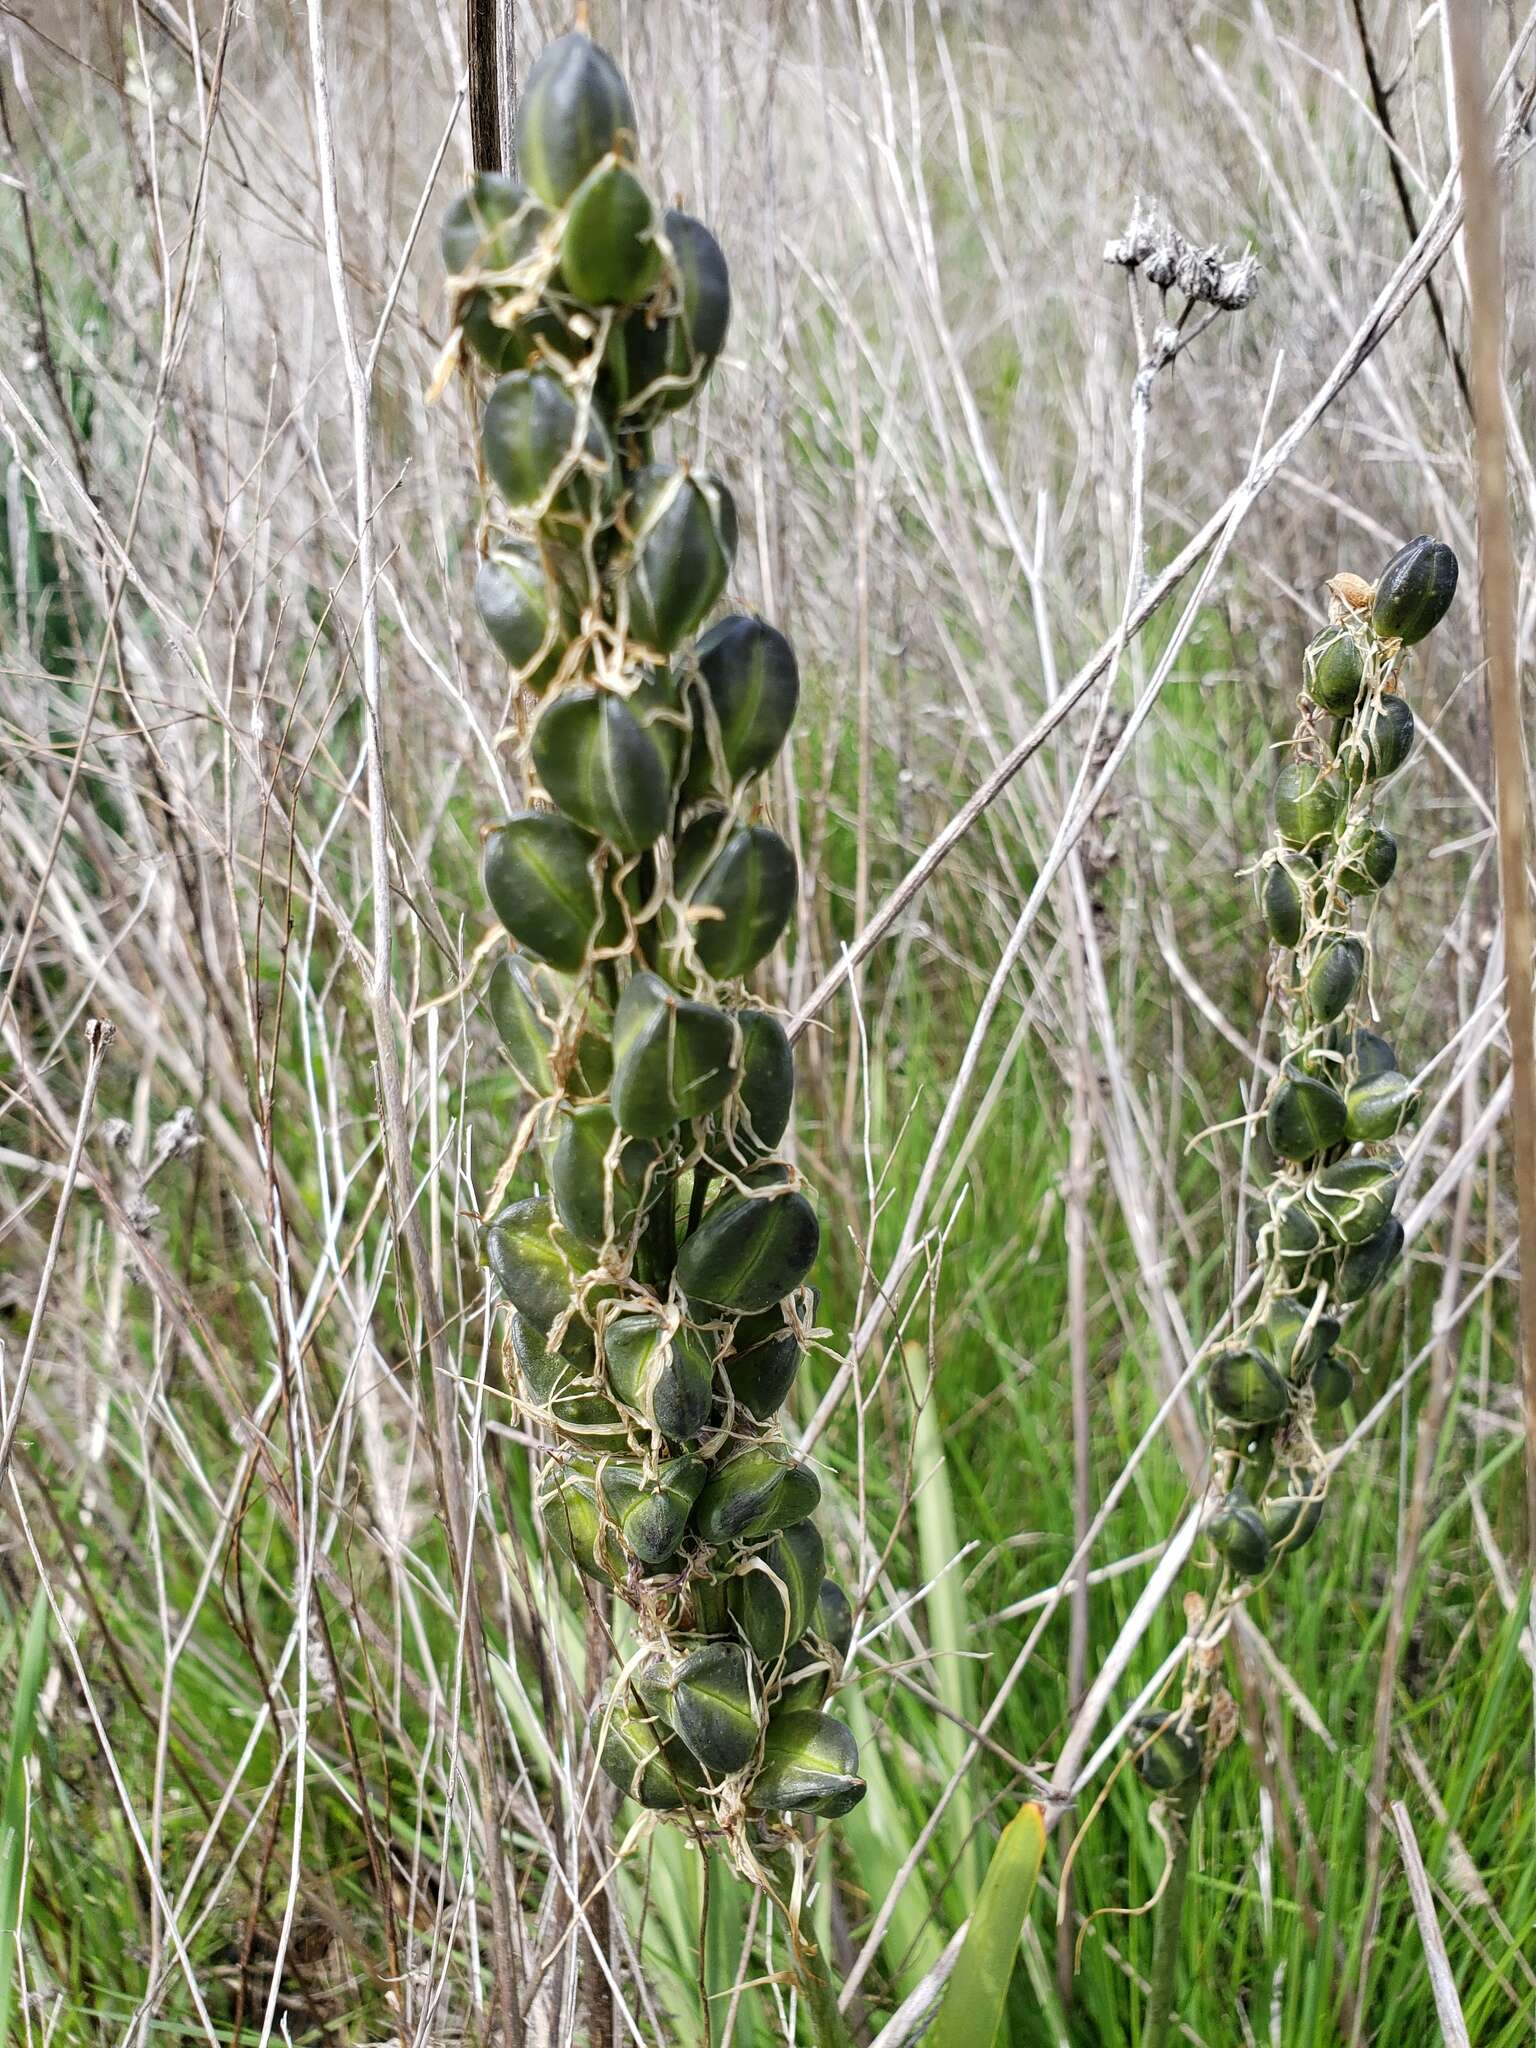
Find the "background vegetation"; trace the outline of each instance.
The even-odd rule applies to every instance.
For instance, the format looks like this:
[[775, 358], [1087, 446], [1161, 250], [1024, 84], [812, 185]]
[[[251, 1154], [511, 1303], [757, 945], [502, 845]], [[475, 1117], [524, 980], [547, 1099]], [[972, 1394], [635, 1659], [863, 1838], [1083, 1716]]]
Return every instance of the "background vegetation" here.
[[[444, 332], [434, 221], [466, 165], [459, 11], [424, 0], [238, 5], [29, 0], [0, 18], [1, 529], [0, 1323], [7, 1407], [26, 1378], [0, 1538], [0, 1656], [12, 1677], [0, 1935], [20, 1934], [0, 2035], [20, 2041], [459, 2041], [486, 2037], [491, 1824], [510, 1863], [530, 2040], [772, 2043], [798, 2024], [750, 1897], [669, 1831], [637, 1836], [594, 1781], [582, 1704], [606, 1655], [601, 1624], [538, 1546], [473, 1228], [516, 1129], [517, 1095], [477, 1003], [495, 933], [478, 884], [478, 835], [509, 800], [515, 708], [471, 614], [473, 392], [424, 398]], [[1133, 2043], [1161, 1848], [1109, 1738], [1179, 1648], [1179, 1596], [1136, 1606], [1191, 1496], [1175, 1380], [1227, 1295], [1265, 998], [1257, 922], [1239, 866], [1263, 840], [1268, 741], [1285, 734], [1328, 574], [1374, 571], [1409, 533], [1439, 532], [1470, 561], [1472, 486], [1457, 245], [1375, 347], [1350, 349], [1454, 165], [1442, 19], [1383, 5], [1061, 5], [989, 0], [594, 0], [590, 16], [655, 120], [644, 146], [732, 259], [736, 322], [697, 432], [729, 460], [745, 530], [735, 589], [794, 637], [809, 693], [776, 808], [804, 863], [799, 945], [773, 971], [795, 1011], [926, 846], [1106, 642], [1115, 656], [830, 1002], [805, 1041], [797, 1145], [824, 1203], [823, 1352], [801, 1379], [840, 1577], [863, 1595], [851, 1694], [871, 1796], [831, 1837], [815, 1911], [861, 2042], [922, 1983], [969, 1912], [1000, 1823], [1054, 1776], [1063, 1801], [1005, 2032], [1014, 2043]], [[1536, 1991], [1531, 1642], [1520, 1570], [1523, 1483], [1488, 746], [1470, 590], [1419, 662], [1420, 757], [1401, 786], [1413, 850], [1384, 913], [1377, 1000], [1410, 1071], [1439, 1047], [1406, 1191], [1410, 1257], [1359, 1340], [1367, 1377], [1322, 1536], [1259, 1597], [1228, 1648], [1242, 1737], [1201, 1807], [1186, 1924], [1184, 2032], [1211, 2045], [1439, 2038], [1403, 1856], [1416, 1839], [1472, 2041], [1528, 2043]], [[434, 1388], [379, 1120], [362, 623], [376, 606], [394, 952], [387, 1033], [400, 1061], [417, 1217], [445, 1306], [446, 1383]], [[1160, 303], [1100, 260], [1140, 199], [1263, 266], [1258, 295], [1151, 372]], [[325, 53], [346, 303], [372, 374], [374, 578], [358, 578], [357, 429], [326, 268], [313, 38]], [[1509, 384], [1525, 643], [1532, 632], [1532, 364], [1517, 348]], [[446, 1417], [471, 1480], [478, 1615], [466, 1621], [439, 1508]], [[1532, 189], [1523, 127], [1510, 135], [1510, 326], [1530, 332]], [[1532, 17], [1489, 10], [1499, 123], [1529, 113]], [[1229, 505], [1209, 583], [1185, 583], [1114, 647], [1149, 581]], [[1358, 366], [1260, 495], [1243, 478], [1345, 358]], [[1053, 1908], [1077, 1828], [1078, 1970]], [[1073, 790], [1130, 740], [1080, 836]], [[1066, 1589], [1076, 1539], [1104, 1509], [1081, 1594]], [[524, 57], [565, 18], [524, 0]], [[1076, 1708], [1097, 1672], [1114, 1680], [1086, 1727]]]

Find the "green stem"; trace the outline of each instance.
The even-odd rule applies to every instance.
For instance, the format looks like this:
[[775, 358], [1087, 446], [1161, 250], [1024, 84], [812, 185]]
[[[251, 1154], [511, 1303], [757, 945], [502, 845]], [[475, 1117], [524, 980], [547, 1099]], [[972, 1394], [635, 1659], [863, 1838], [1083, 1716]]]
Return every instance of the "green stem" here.
[[1149, 1998], [1140, 2048], [1162, 2048], [1172, 2037], [1172, 2011], [1193, 1820], [1202, 1787], [1199, 1775], [1169, 1797], [1171, 1859], [1164, 1887], [1154, 1911], [1154, 1941]]
[[854, 2048], [852, 2037], [838, 2007], [835, 1987], [824, 1966], [822, 1957], [789, 1922], [784, 1903], [792, 1896], [793, 1871], [789, 1856], [779, 1851], [766, 1859], [775, 1881], [774, 1897], [784, 1921], [797, 1988], [809, 2022], [814, 2048]]

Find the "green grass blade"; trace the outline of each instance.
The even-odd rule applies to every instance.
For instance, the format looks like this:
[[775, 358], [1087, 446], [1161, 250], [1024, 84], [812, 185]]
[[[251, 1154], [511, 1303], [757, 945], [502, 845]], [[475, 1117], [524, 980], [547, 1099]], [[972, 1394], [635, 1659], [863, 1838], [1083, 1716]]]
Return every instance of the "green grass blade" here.
[[1036, 1803], [1023, 1806], [1003, 1831], [982, 1884], [979, 1898], [930, 2038], [930, 2048], [991, 2048], [1000, 2026], [1023, 1927], [1040, 1872], [1045, 1842], [1043, 1811]]
[[25, 1768], [32, 1749], [37, 1701], [47, 1660], [48, 1602], [40, 1589], [31, 1614], [18, 1670], [0, 1832], [0, 2042], [10, 2038], [15, 1956], [24, 1871], [26, 1802]]

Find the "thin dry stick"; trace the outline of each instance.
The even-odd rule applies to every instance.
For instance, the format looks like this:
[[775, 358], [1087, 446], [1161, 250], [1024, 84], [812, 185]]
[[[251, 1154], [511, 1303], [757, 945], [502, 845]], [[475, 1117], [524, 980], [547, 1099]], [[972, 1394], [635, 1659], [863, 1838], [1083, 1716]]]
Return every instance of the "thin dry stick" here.
[[1482, 11], [1469, 0], [1456, 0], [1449, 17], [1458, 125], [1462, 133], [1466, 255], [1471, 321], [1471, 371], [1478, 463], [1478, 553], [1479, 587], [1495, 761], [1500, 875], [1513, 1099], [1512, 1127], [1520, 1264], [1520, 1320], [1525, 1400], [1528, 1562], [1536, 1568], [1536, 1016], [1533, 1012], [1533, 929], [1526, 873], [1528, 774], [1515, 646], [1515, 568], [1510, 513], [1502, 363], [1505, 291], [1501, 228], [1503, 206], [1485, 114], [1486, 87], [1480, 42]]
[[1425, 1946], [1427, 1966], [1443, 2040], [1449, 2048], [1471, 2048], [1470, 2038], [1435, 1910], [1429, 1878], [1421, 1856], [1408, 1809], [1402, 1801], [1394, 1801], [1390, 1810], [1406, 1873], [1413, 1910]]

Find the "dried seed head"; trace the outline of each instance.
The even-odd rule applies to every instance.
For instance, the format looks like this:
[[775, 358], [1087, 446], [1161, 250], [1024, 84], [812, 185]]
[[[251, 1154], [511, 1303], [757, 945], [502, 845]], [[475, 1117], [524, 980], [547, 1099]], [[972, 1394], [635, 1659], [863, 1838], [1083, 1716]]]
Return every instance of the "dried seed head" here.
[[1369, 616], [1374, 602], [1375, 586], [1349, 572], [1340, 572], [1325, 583], [1330, 597], [1330, 621], [1336, 625], [1342, 625], [1359, 616]]

